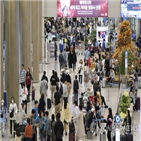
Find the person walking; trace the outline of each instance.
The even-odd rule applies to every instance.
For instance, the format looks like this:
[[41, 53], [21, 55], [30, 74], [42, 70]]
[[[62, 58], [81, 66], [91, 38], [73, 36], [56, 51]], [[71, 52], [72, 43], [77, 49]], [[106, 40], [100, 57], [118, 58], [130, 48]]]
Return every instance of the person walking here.
[[37, 116], [36, 121], [37, 125], [38, 123], [39, 131], [39, 136], [41, 141], [44, 141], [45, 136], [44, 138], [44, 132], [46, 129], [46, 118], [44, 116], [42, 111], [40, 111], [39, 114], [39, 116]]
[[56, 136], [54, 131], [55, 123], [56, 123], [55, 120], [55, 115], [53, 113], [52, 115], [51, 128], [52, 131], [51, 136], [52, 141], [55, 141], [56, 140]]
[[89, 70], [87, 61], [85, 61], [84, 68], [84, 86], [87, 87], [88, 86], [89, 78]]
[[73, 83], [73, 89], [74, 97], [74, 101], [77, 101], [78, 103], [78, 93], [79, 87], [79, 83], [77, 79], [77, 75], [75, 75], [75, 79]]
[[79, 80], [79, 82], [81, 85], [82, 87], [82, 82], [83, 70], [83, 63], [82, 59], [80, 59], [78, 67]]
[[7, 117], [7, 109], [4, 104], [4, 100], [1, 100], [0, 112], [1, 118], [0, 116], [1, 120], [1, 132], [2, 138], [4, 138], [5, 128], [6, 121]]
[[27, 120], [27, 116], [25, 112], [26, 107], [25, 103], [20, 104], [22, 105], [21, 118], [21, 123], [24, 124], [25, 124]]
[[71, 74], [72, 71], [72, 67], [73, 59], [73, 53], [71, 49], [68, 55], [69, 68]]
[[51, 137], [51, 121], [49, 117], [49, 112], [47, 111], [45, 112], [46, 122], [46, 130], [45, 128], [46, 132], [46, 141], [50, 141]]
[[26, 71], [24, 69], [24, 64], [22, 64], [20, 74], [20, 76], [21, 88], [23, 88], [23, 84], [25, 84], [26, 80]]
[[39, 112], [42, 111], [45, 116], [45, 104], [46, 106], [44, 98], [44, 94], [42, 92], [39, 102], [38, 110]]
[[45, 76], [41, 82], [40, 87], [40, 94], [44, 94], [44, 100], [46, 103], [47, 99], [47, 93], [48, 87], [48, 83], [45, 78]]
[[26, 87], [25, 88], [25, 84], [23, 84], [22, 93], [22, 103], [24, 103], [26, 107], [25, 110], [26, 115], [27, 113], [27, 99], [28, 91]]
[[[13, 128], [15, 123], [17, 111], [17, 104], [15, 102], [15, 98], [13, 97], [11, 97], [11, 102], [9, 106], [9, 110], [10, 122], [10, 138], [12, 138], [12, 122], [13, 124]], [[14, 135], [13, 134], [13, 136], [14, 136]]]
[[35, 107], [34, 106], [35, 114], [35, 120], [37, 118], [38, 114], [38, 102], [37, 99], [34, 103]]
[[61, 49], [59, 56], [60, 69], [60, 72], [62, 68], [63, 70], [64, 58], [63, 54]]
[[30, 68], [27, 69], [26, 78], [26, 84], [28, 92], [28, 94], [30, 94], [30, 90], [31, 82], [33, 79], [33, 78], [30, 72]]
[[33, 129], [33, 127], [30, 123], [30, 118], [27, 118], [27, 126], [25, 128], [25, 133], [26, 141], [32, 141]]
[[56, 118], [57, 121], [56, 122], [54, 127], [54, 131], [56, 136], [56, 141], [63, 141], [63, 138], [62, 140], [64, 129], [63, 124], [60, 119], [60, 113], [57, 113]]
[[45, 72], [44, 70], [43, 75], [41, 79], [42, 82], [44, 79], [48, 82], [48, 79], [46, 75], [46, 70]]
[[53, 74], [50, 79], [50, 84], [51, 96], [51, 100], [53, 104], [53, 100], [54, 94], [56, 91], [56, 89], [57, 79], [55, 75], [55, 71], [53, 69], [52, 74]]
[[78, 120], [78, 126], [76, 130], [77, 130], [76, 133], [77, 133], [76, 136], [76, 141], [78, 141], [82, 138], [85, 137], [84, 123], [84, 121], [83, 123], [84, 118], [82, 110], [82, 106], [80, 104], [79, 107], [79, 111], [80, 111], [78, 116], [72, 119], [75, 120], [73, 121]]
[[71, 120], [70, 118], [71, 118], [70, 108], [68, 102], [68, 100], [66, 99], [64, 99], [64, 103], [62, 109], [62, 117], [64, 124], [65, 135], [67, 136], [68, 124]]
[[90, 53], [88, 50], [88, 49], [87, 47], [84, 53], [84, 61], [88, 61], [88, 60]]
[[60, 92], [59, 91], [59, 87], [57, 85], [56, 90], [56, 94], [55, 92], [54, 97], [55, 111], [55, 115], [60, 112], [60, 104], [62, 100], [62, 97]]
[[68, 91], [67, 82], [66, 79], [63, 85], [63, 100], [66, 99], [68, 99]]
[[73, 72], [74, 72], [76, 68], [77, 58], [75, 51], [74, 49], [73, 51], [73, 62], [72, 60], [73, 68]]
[[57, 44], [55, 39], [54, 45], [54, 49], [55, 61], [57, 61]]

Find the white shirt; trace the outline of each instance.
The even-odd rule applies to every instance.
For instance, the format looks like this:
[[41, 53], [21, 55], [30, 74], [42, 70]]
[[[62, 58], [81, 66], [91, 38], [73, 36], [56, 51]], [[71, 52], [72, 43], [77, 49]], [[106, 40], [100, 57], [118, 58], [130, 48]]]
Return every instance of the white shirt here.
[[13, 112], [12, 111], [13, 108], [14, 110], [14, 115], [11, 119], [10, 117], [10, 120], [16, 120], [16, 115], [15, 115], [17, 112], [17, 107], [16, 103], [12, 104], [11, 102], [9, 108], [9, 113]]
[[22, 98], [23, 102], [25, 100], [27, 100], [27, 96], [28, 92], [26, 87], [22, 89]]
[[83, 68], [82, 64], [79, 64], [78, 67], [78, 73], [80, 68], [81, 68], [81, 71], [79, 75], [83, 75]]
[[[78, 117], [80, 111], [79, 110], [78, 106], [76, 106], [75, 105], [73, 114], [74, 118]], [[77, 123], [77, 120], [76, 121]]]
[[68, 88], [66, 84], [63, 84], [63, 97], [68, 97]]

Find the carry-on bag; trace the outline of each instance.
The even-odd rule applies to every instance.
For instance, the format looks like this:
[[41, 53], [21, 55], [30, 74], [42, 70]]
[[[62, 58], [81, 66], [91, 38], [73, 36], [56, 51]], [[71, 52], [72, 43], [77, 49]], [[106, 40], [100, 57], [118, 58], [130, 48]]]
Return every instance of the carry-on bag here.
[[75, 133], [69, 133], [69, 141], [75, 141]]
[[131, 134], [126, 134], [125, 137], [126, 137], [126, 141], [133, 141], [133, 135]]
[[138, 110], [136, 111], [140, 110], [140, 97], [137, 97], [135, 105], [135, 110]]
[[51, 107], [51, 99], [48, 98], [47, 101], [47, 109], [50, 109]]
[[126, 136], [124, 135], [120, 135], [120, 141], [126, 141]]
[[106, 132], [101, 132], [100, 135], [100, 141], [106, 141], [107, 137], [106, 139]]
[[75, 129], [74, 122], [72, 121], [70, 122], [69, 123], [69, 133], [75, 133]]

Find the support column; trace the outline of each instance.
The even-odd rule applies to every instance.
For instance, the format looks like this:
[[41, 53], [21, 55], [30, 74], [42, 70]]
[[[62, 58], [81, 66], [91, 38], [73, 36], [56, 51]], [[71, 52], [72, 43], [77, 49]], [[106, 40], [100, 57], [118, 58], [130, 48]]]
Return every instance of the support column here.
[[0, 100], [3, 99], [3, 1], [0, 1], [0, 22], [1, 20], [0, 25]]
[[136, 20], [136, 39], [139, 37], [140, 33], [140, 20]]
[[33, 51], [33, 79], [36, 81], [40, 80], [39, 79], [39, 34], [38, 30], [39, 32], [38, 16], [39, 12], [38, 14], [38, 6], [39, 2], [37, 1], [32, 1], [32, 35]]
[[19, 1], [19, 5], [20, 15], [21, 19], [20, 17], [21, 33], [21, 63], [24, 64], [26, 70], [28, 66], [30, 69], [31, 67], [31, 51], [30, 36], [30, 6], [29, 1]]
[[42, 1], [39, 1], [39, 22], [38, 20], [39, 24], [39, 61], [42, 62], [42, 57], [43, 59], [42, 52], [42, 25], [43, 27], [42, 18]]
[[17, 1], [5, 1], [5, 29], [6, 47], [6, 68], [5, 66], [6, 71], [5, 78], [6, 76], [5, 82], [6, 80], [6, 86], [8, 105], [8, 107], [11, 100], [11, 97], [14, 97], [18, 107], [19, 103], [19, 55], [18, 36], [18, 28], [17, 30], [18, 24], [18, 19], [17, 15], [18, 11], [17, 6]]

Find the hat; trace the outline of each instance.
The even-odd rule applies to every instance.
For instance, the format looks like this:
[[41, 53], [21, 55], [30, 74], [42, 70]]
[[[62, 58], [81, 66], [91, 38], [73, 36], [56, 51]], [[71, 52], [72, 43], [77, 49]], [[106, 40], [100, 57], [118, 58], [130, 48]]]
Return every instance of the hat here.
[[4, 100], [2, 100], [0, 101], [4, 103]]

